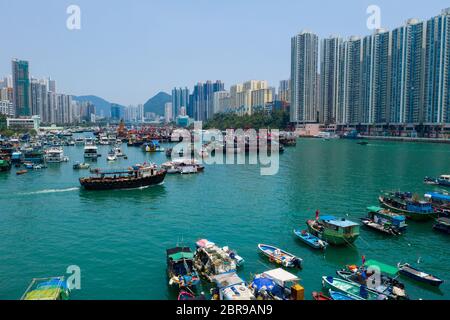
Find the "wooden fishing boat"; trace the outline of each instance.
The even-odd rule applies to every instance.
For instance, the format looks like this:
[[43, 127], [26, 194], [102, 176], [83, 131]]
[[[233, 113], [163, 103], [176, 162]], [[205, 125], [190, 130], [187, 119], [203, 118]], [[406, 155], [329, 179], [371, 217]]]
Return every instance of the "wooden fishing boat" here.
[[358, 284], [341, 279], [330, 276], [322, 276], [322, 284], [325, 289], [330, 290], [341, 292], [351, 297], [356, 300], [386, 300], [386, 297], [373, 292], [368, 290], [366, 286]]
[[312, 296], [314, 300], [319, 301], [327, 301], [332, 300], [332, 299], [326, 296], [321, 292], [312, 292]]
[[22, 175], [28, 173], [28, 171], [26, 170], [20, 170], [15, 173], [18, 175]]
[[194, 269], [193, 264], [193, 259], [194, 255], [189, 247], [177, 247], [166, 250], [167, 262], [167, 271], [169, 279], [169, 285], [176, 285], [180, 288], [195, 288], [200, 283], [200, 279], [197, 273]]
[[402, 231], [406, 229], [407, 225], [405, 221], [405, 217], [403, 215], [397, 214], [385, 209], [376, 206], [372, 206], [367, 208], [368, 212], [367, 217], [361, 218], [363, 225], [370, 228], [383, 233], [391, 235], [401, 235]]
[[345, 293], [340, 292], [336, 291], [334, 291], [330, 289], [329, 291], [329, 295], [332, 301], [333, 300], [345, 301], [348, 300], [359, 300]]
[[10, 170], [12, 165], [11, 166], [11, 162], [9, 160], [1, 159], [0, 157], [0, 172], [5, 172]]
[[163, 182], [166, 174], [166, 170], [159, 170], [153, 165], [138, 165], [125, 169], [118, 169], [106, 170], [96, 169], [90, 172], [95, 173], [95, 176], [86, 178], [80, 178], [79, 180], [81, 185], [87, 190], [102, 190], [125, 189], [131, 189], [147, 187], [151, 185], [159, 184]]
[[307, 244], [309, 246], [315, 249], [320, 249], [324, 250], [328, 246], [327, 242], [309, 233], [305, 230], [302, 231], [298, 230], [294, 230], [294, 234], [303, 242]]
[[[244, 258], [243, 258], [237, 254], [235, 250], [230, 249], [228, 246], [225, 246], [220, 249], [227, 254], [228, 254], [229, 258], [233, 260], [235, 263], [237, 267], [241, 267], [244, 263], [245, 262]], [[208, 247], [215, 246], [215, 243], [210, 241], [206, 239], [201, 239], [196, 242], [196, 247], [199, 248], [203, 248]]]
[[414, 280], [427, 284], [438, 287], [443, 283], [443, 280], [439, 278], [413, 267], [410, 264], [406, 263], [404, 264], [398, 263], [399, 272], [403, 275], [408, 277]]
[[390, 192], [378, 197], [379, 201], [383, 207], [387, 208], [393, 212], [401, 214], [405, 216], [409, 219], [417, 221], [426, 221], [431, 219], [436, 216], [436, 212], [434, 210], [431, 203], [425, 201], [413, 199], [413, 195], [408, 192]]
[[450, 219], [448, 218], [440, 218], [438, 219], [437, 219], [435, 224], [433, 225], [433, 229], [437, 231], [439, 231], [443, 233], [450, 234]]
[[438, 178], [434, 178], [426, 177], [424, 178], [424, 182], [425, 184], [434, 185], [438, 185], [446, 187], [450, 187], [450, 175], [446, 174], [448, 175], [442, 175]]
[[224, 250], [213, 243], [209, 242], [201, 246], [197, 245], [197, 249], [194, 256], [194, 266], [199, 275], [205, 278], [210, 281], [213, 281], [213, 277], [220, 274], [224, 273], [235, 272], [237, 269], [237, 265], [235, 260], [230, 257], [229, 253], [225, 252]]
[[347, 245], [351, 244], [358, 238], [359, 234], [359, 224], [345, 219], [338, 219], [333, 216], [324, 216], [319, 219], [307, 221], [308, 228], [310, 233], [332, 245], [340, 246], [341, 245]]
[[268, 257], [270, 261], [288, 268], [302, 268], [302, 259], [292, 254], [285, 251], [274, 246], [262, 244], [258, 244], [259, 249], [264, 255]]

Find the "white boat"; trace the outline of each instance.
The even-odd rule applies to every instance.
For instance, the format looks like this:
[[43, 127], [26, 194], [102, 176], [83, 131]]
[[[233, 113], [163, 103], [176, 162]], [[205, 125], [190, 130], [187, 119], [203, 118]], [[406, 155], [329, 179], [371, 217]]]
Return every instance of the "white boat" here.
[[100, 135], [99, 140], [99, 144], [102, 145], [107, 145], [109, 144], [109, 140], [107, 136], [105, 135]]
[[68, 161], [68, 157], [65, 157], [64, 154], [63, 149], [58, 147], [52, 147], [46, 151], [45, 160], [46, 162], [51, 163], [58, 163]]
[[217, 275], [212, 277], [212, 281], [216, 284], [217, 288], [215, 298], [219, 300], [226, 300], [230, 301], [237, 300], [256, 300], [256, 299], [250, 288], [248, 288], [244, 280], [239, 277], [235, 272], [230, 272]]
[[111, 150], [111, 152], [109, 152], [107, 157], [107, 161], [112, 162], [117, 160], [117, 157], [114, 151], [115, 150]]
[[173, 174], [179, 173], [182, 174], [193, 174], [204, 171], [204, 167], [197, 162], [196, 160], [192, 159], [176, 159], [165, 163], [160, 166], [168, 172], [166, 173]]
[[85, 159], [96, 160], [99, 156], [98, 152], [98, 148], [96, 146], [92, 145], [86, 145], [84, 149], [84, 157]]
[[112, 150], [114, 150], [114, 153], [116, 157], [125, 157], [125, 155], [122, 151], [121, 148], [117, 147], [116, 147]]

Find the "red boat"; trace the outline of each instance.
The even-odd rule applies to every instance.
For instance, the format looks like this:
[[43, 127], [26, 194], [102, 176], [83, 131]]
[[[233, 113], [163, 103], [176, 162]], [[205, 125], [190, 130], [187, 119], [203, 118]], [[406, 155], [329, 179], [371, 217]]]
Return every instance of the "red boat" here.
[[326, 296], [321, 292], [313, 292], [312, 295], [314, 299], [314, 300], [319, 301], [321, 301], [332, 300], [332, 299]]

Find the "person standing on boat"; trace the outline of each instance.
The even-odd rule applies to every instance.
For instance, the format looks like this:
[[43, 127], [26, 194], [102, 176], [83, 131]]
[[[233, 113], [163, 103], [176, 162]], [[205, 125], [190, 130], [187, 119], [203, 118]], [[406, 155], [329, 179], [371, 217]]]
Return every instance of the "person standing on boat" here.
[[318, 221], [319, 220], [320, 212], [318, 208], [315, 213], [316, 215], [316, 221]]

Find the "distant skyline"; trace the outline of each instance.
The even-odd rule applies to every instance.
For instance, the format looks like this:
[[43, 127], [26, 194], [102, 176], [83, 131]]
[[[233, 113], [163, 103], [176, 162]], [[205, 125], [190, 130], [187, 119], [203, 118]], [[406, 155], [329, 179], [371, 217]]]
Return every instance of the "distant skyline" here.
[[[160, 91], [171, 93], [172, 87], [193, 87], [196, 82], [210, 80], [223, 80], [227, 89], [233, 84], [252, 79], [265, 79], [273, 86], [290, 77], [290, 38], [305, 29], [314, 32], [321, 38], [334, 34], [347, 38], [352, 35], [364, 36], [372, 32], [366, 28], [366, 10], [369, 5], [378, 5], [381, 9], [381, 26], [390, 30], [401, 25], [409, 18], [427, 19], [440, 13], [442, 9], [450, 6], [448, 0], [418, 1], [357, 0], [335, 1], [307, 1], [229, 0], [222, 2], [207, 0], [124, 1], [48, 0], [39, 2], [20, 0], [0, 0], [0, 20], [4, 24], [0, 54], [0, 77], [11, 74], [11, 58], [28, 60], [30, 64], [30, 75], [34, 77], [50, 77], [56, 80], [59, 92], [76, 95], [97, 95], [109, 101], [125, 105], [142, 103]], [[81, 8], [81, 30], [70, 31], [66, 27], [67, 14], [65, 9], [74, 3]]]

